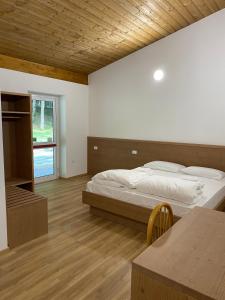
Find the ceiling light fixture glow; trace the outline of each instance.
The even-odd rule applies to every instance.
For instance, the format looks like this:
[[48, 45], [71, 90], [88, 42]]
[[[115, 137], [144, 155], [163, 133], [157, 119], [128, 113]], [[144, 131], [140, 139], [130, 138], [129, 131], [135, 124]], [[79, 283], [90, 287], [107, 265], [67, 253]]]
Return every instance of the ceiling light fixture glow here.
[[164, 72], [160, 69], [159, 69], [155, 71], [153, 75], [153, 78], [157, 81], [161, 81], [164, 77]]

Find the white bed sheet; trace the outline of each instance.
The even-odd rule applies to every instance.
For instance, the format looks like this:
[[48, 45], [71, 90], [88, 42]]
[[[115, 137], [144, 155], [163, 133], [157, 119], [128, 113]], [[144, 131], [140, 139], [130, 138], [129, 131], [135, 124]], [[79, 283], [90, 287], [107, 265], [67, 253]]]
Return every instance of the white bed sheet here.
[[[93, 181], [88, 182], [86, 190], [93, 193], [102, 195], [108, 197], [126, 202], [145, 207], [152, 208], [160, 202], [165, 201], [171, 204], [173, 211], [176, 216], [182, 217], [190, 211], [193, 207], [198, 206], [205, 207], [213, 209], [219, 205], [225, 197], [225, 178], [221, 180], [216, 180], [199, 177], [196, 178], [201, 182], [204, 183], [203, 194], [201, 198], [197, 203], [190, 205], [185, 204], [180, 202], [169, 199], [151, 195], [141, 193], [134, 189], [131, 189], [124, 187], [119, 188], [115, 187], [111, 187], [106, 185], [98, 184]], [[158, 175], [163, 175], [172, 177], [183, 178], [187, 178], [187, 175], [176, 173], [154, 170], [154, 173]], [[140, 171], [147, 172], [146, 168], [138, 168]]]

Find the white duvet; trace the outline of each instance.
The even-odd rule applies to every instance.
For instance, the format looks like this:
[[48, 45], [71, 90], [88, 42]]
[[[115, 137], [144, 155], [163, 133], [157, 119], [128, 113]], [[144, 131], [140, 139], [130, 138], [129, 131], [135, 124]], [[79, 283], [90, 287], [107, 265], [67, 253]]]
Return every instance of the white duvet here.
[[136, 185], [136, 189], [140, 192], [157, 196], [163, 197], [182, 202], [186, 204], [193, 204], [197, 202], [203, 193], [203, 184], [197, 181], [168, 177], [157, 175], [152, 175], [140, 181]]
[[[118, 169], [114, 170], [108, 170], [97, 174], [91, 179], [95, 182], [99, 184], [103, 184], [107, 182], [109, 186], [119, 187], [123, 187], [124, 186], [130, 188], [135, 188], [138, 182], [146, 177], [146, 173], [137, 169], [131, 170], [121, 169]], [[154, 171], [149, 171], [149, 175], [154, 173], [152, 172]]]
[[136, 168], [138, 169], [130, 170], [119, 169], [117, 170], [109, 170], [99, 173], [92, 178], [93, 182], [103, 185], [114, 187], [125, 187], [129, 188], [134, 189], [142, 193], [163, 197], [182, 202], [188, 204], [193, 204], [197, 202], [203, 194], [203, 190], [204, 184], [200, 183], [196, 178], [189, 176], [183, 176], [183, 178], [171, 177], [160, 175], [155, 175], [155, 173], [152, 169]]

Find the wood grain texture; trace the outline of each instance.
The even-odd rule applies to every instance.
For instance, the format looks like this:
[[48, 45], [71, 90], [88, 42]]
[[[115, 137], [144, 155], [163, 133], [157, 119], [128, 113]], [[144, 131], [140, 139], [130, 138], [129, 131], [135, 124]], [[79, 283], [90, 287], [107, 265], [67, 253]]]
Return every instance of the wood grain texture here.
[[197, 21], [225, 7], [225, 0], [183, 0], [179, 1], [169, 0], [104, 0], [95, 1], [81, 0], [18, 0], [0, 0], [0, 53], [6, 55], [75, 72], [90, 73], [137, 50]]
[[33, 184], [33, 160], [32, 137], [32, 119], [31, 94], [24, 94], [5, 92], [3, 91], [0, 93], [1, 97], [2, 117], [4, 160], [4, 168], [6, 183], [6, 185], [17, 185], [27, 183], [25, 184], [31, 183], [29, 188], [32, 192]]
[[110, 212], [114, 214], [119, 215], [132, 220], [146, 224], [148, 223], [148, 221], [150, 214], [152, 210], [149, 208], [132, 204], [127, 202], [122, 201], [111, 198], [93, 193], [85, 191], [83, 191], [83, 195], [82, 199], [83, 203], [87, 204], [94, 207]]
[[131, 261], [146, 248], [145, 235], [139, 232], [96, 216], [90, 215], [88, 206], [82, 204], [81, 197], [81, 192], [89, 178], [84, 176], [76, 179], [61, 179], [36, 185], [35, 192], [48, 198], [49, 214], [49, 234], [32, 241], [14, 249], [0, 254], [0, 300], [39, 300], [43, 299], [94, 300], [130, 300]]
[[[166, 299], [167, 300], [196, 300], [199, 298], [195, 298], [190, 296], [185, 293], [182, 293], [182, 291], [176, 290], [170, 286], [164, 285], [159, 281], [155, 280], [152, 278], [148, 276], [141, 270], [135, 266], [133, 266], [132, 269], [132, 295], [131, 300], [155, 300], [157, 299], [162, 300]], [[213, 300], [210, 298], [204, 298], [204, 300]]]
[[[152, 209], [136, 204], [129, 203], [125, 201], [120, 200], [111, 198], [101, 195], [85, 191], [82, 191], [82, 203], [90, 205], [90, 212], [94, 214], [110, 220], [144, 232], [147, 233], [147, 226]], [[219, 205], [215, 206], [214, 210], [221, 211], [225, 211], [225, 197]], [[181, 217], [174, 215], [173, 218], [174, 222], [177, 222]]]
[[[225, 213], [205, 208], [196, 207], [187, 215], [180, 220], [168, 231], [133, 261], [135, 272], [139, 270], [144, 276], [132, 280], [132, 300], [151, 299], [190, 299], [183, 297], [171, 297], [172, 291], [184, 294], [197, 299], [225, 299], [225, 274], [224, 270], [225, 252], [225, 241], [224, 237], [225, 225]], [[157, 291], [157, 295], [160, 296], [161, 292], [159, 288], [155, 287], [151, 280], [158, 282], [161, 285], [165, 286], [165, 291], [164, 298], [152, 298], [151, 288], [152, 283], [152, 291]], [[149, 277], [150, 281], [145, 279]], [[141, 293], [144, 296], [140, 297]]]
[[[155, 160], [161, 160], [179, 163], [188, 166], [194, 165], [196, 166], [209, 167], [219, 169], [225, 172], [225, 146], [204, 145], [180, 143], [135, 140], [107, 138], [93, 137], [88, 137], [88, 174], [95, 174], [102, 171], [110, 169], [132, 169], [143, 165], [148, 162]], [[132, 155], [131, 150], [138, 150], [138, 155]], [[94, 150], [94, 146], [98, 146], [98, 150]]]
[[0, 54], [0, 68], [4, 68], [28, 73], [58, 79], [83, 84], [88, 84], [88, 78], [87, 74], [69, 71], [54, 67], [46, 65], [36, 63], [21, 59], [15, 58]]
[[119, 214], [115, 214], [109, 211], [104, 210], [97, 208], [93, 206], [90, 206], [90, 213], [95, 215], [123, 225], [127, 226], [136, 230], [142, 231], [142, 232], [146, 233], [146, 224], [141, 222], [136, 221], [120, 215]]
[[7, 219], [7, 226], [8, 242], [9, 248], [14, 248], [25, 243], [26, 242], [48, 233], [48, 218], [47, 199], [24, 189], [16, 187], [8, 186], [6, 189], [6, 197]]

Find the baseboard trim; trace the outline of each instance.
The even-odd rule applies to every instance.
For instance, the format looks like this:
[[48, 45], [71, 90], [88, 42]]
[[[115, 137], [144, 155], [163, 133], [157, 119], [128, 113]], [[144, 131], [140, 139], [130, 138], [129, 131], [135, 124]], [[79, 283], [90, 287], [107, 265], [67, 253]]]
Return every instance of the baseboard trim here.
[[87, 176], [91, 176], [87, 173], [82, 173], [84, 174], [81, 174], [69, 177], [62, 177], [62, 176], [58, 178], [65, 179], [70, 179], [81, 178]]
[[5, 248], [7, 249], [0, 250], [0, 255], [5, 254], [5, 253], [10, 251], [10, 249], [9, 248]]

